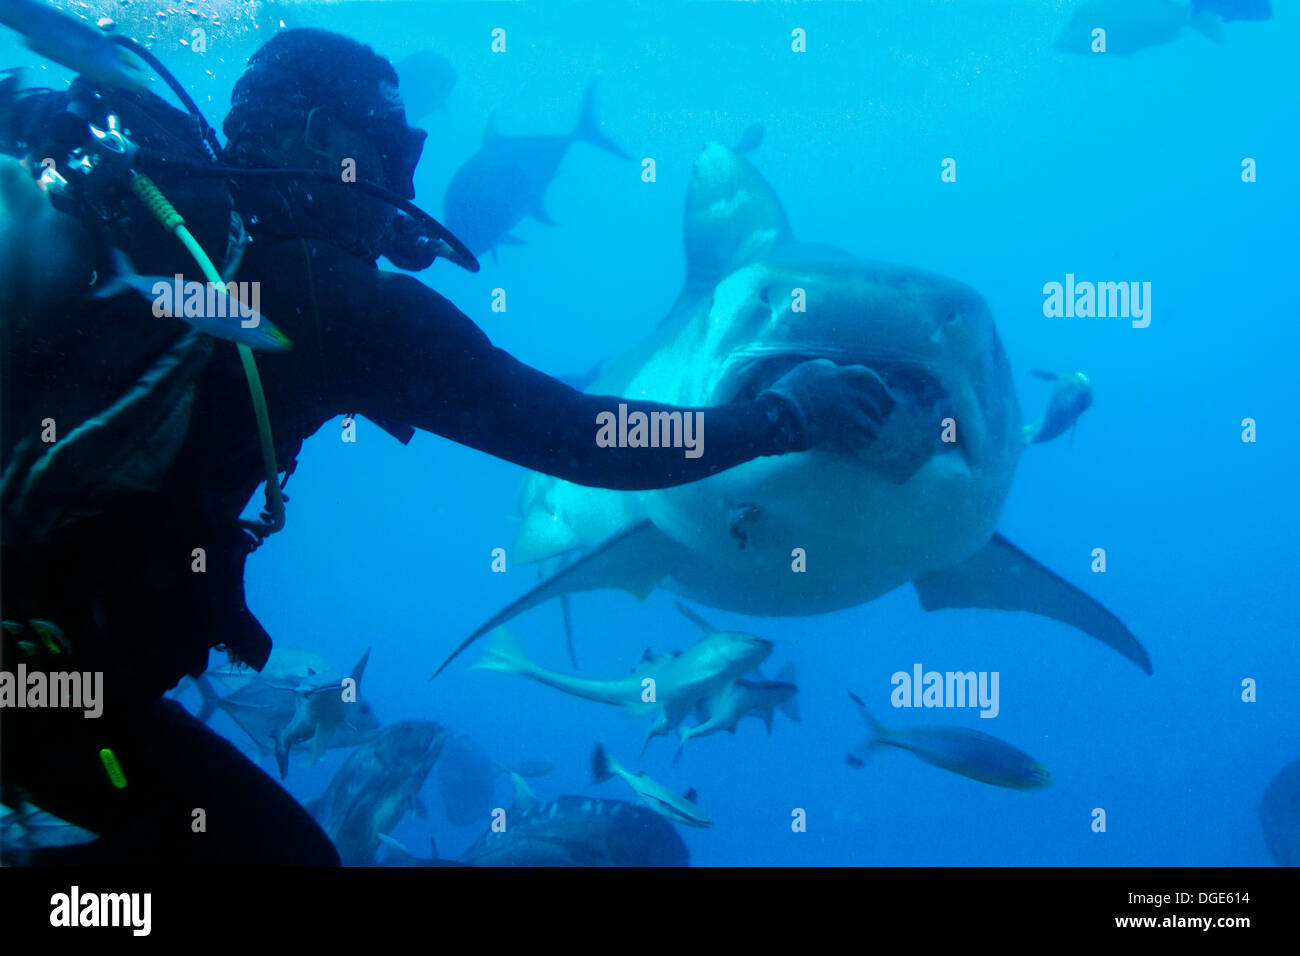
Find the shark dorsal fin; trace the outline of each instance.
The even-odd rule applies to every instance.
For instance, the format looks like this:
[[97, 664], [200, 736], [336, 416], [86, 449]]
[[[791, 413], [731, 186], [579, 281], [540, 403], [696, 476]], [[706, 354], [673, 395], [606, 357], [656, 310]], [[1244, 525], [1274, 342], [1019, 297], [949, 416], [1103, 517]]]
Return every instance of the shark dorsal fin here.
[[363, 674], [368, 661], [370, 650], [369, 647], [354, 667], [349, 675], [354, 682], [357, 689], [359, 689]]
[[713, 283], [756, 259], [773, 246], [790, 239], [791, 233], [785, 212], [775, 192], [752, 164], [735, 151], [717, 143], [710, 143], [695, 161], [688, 189], [684, 222], [684, 232], [688, 285]]

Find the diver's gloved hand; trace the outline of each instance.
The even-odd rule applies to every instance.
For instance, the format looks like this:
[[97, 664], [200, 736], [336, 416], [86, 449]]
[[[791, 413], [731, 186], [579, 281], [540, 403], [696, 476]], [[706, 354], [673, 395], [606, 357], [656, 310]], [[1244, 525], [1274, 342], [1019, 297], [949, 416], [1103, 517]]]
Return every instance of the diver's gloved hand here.
[[850, 451], [857, 450], [877, 437], [884, 421], [898, 402], [882, 378], [865, 365], [840, 366], [824, 358], [799, 364], [761, 394], [774, 394], [793, 408], [797, 416], [802, 437], [799, 450], [828, 443]]

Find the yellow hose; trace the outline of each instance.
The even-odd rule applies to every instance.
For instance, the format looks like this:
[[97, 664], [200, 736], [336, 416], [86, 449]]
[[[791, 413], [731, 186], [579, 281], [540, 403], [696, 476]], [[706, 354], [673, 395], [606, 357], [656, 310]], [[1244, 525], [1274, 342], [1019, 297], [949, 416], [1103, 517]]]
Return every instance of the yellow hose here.
[[[244, 344], [236, 343], [237, 348], [248, 386], [255, 416], [266, 479], [266, 510], [272, 522], [267, 534], [281, 530], [285, 523], [285, 506], [280, 486], [269, 415], [260, 376], [252, 350]], [[224, 286], [223, 279], [206, 253], [184, 224], [182, 217], [146, 175], [136, 173], [132, 180], [132, 189], [152, 215], [168, 230], [172, 232], [193, 257], [209, 283]]]

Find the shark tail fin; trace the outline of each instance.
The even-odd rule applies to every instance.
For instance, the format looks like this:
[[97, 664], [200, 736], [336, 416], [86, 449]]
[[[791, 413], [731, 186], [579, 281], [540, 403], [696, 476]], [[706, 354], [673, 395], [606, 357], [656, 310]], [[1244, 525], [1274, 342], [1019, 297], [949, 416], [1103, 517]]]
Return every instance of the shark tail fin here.
[[589, 81], [584, 93], [579, 120], [572, 134], [573, 139], [586, 141], [620, 158], [629, 159], [628, 155], [601, 130], [596, 113], [595, 98], [596, 82], [594, 78]]
[[206, 723], [220, 706], [220, 700], [209, 680], [203, 674], [193, 679], [201, 697], [201, 705], [196, 718], [201, 722]]
[[502, 671], [508, 673], [527, 673], [532, 664], [522, 647], [510, 632], [503, 627], [498, 627], [492, 636], [488, 648], [482, 659], [474, 666], [478, 668]]
[[612, 778], [614, 774], [614, 765], [604, 747], [598, 743], [595, 747], [592, 757], [592, 778], [596, 784], [602, 783]]

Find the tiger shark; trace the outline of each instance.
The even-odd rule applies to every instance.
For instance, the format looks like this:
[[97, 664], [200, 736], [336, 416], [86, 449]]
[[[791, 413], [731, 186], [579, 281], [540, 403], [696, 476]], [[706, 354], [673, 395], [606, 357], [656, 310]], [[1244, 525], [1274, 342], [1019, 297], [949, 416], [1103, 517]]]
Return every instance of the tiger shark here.
[[484, 623], [438, 670], [476, 639], [516, 615], [553, 598], [603, 588], [623, 589], [643, 599], [659, 586], [711, 607], [758, 616], [811, 616], [862, 604], [911, 582], [924, 609], [981, 608], [1029, 612], [1058, 620], [1093, 636], [1151, 673], [1151, 661], [1138, 640], [1114, 614], [999, 535], [996, 528], [1026, 441], [1010, 367], [987, 304], [973, 287], [910, 267], [860, 259], [833, 248], [796, 241], [778, 197], [753, 165], [737, 152], [714, 142], [696, 160], [687, 194], [684, 229], [688, 279], [671, 311], [645, 341], [606, 369], [589, 391], [696, 407], [750, 400], [799, 363], [815, 359], [869, 367], [884, 378], [898, 402], [875, 439], [858, 449], [818, 449], [761, 458], [690, 484], [634, 493], [585, 487], [534, 472], [525, 480], [518, 499], [523, 520], [511, 553], [518, 563], [570, 558], [571, 562]]

